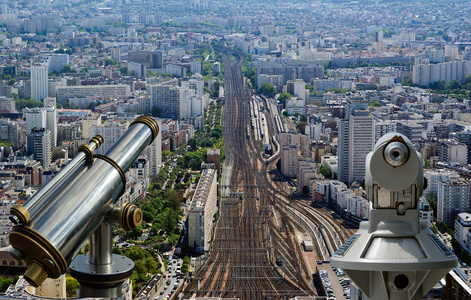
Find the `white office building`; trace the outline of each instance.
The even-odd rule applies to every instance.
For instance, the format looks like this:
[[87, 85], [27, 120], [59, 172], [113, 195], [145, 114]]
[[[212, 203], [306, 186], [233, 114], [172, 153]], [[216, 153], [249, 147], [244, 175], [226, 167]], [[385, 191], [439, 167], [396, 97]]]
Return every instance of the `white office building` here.
[[89, 139], [95, 135], [90, 135], [90, 128], [93, 124], [97, 126], [101, 124], [101, 114], [91, 113], [89, 114], [83, 118], [82, 123], [82, 138], [85, 139]]
[[427, 196], [429, 193], [433, 193], [438, 194], [439, 182], [444, 181], [459, 180], [460, 176], [457, 172], [443, 169], [437, 169], [435, 170], [424, 170], [424, 176], [427, 180], [427, 188], [423, 191], [423, 196]]
[[49, 92], [48, 87], [48, 67], [43, 65], [39, 66], [35, 66], [31, 67], [31, 98], [37, 100], [41, 101], [48, 97]]
[[[51, 144], [50, 145], [51, 149], [57, 145], [57, 112], [55, 108], [47, 99], [52, 99], [47, 97], [45, 100], [46, 107], [40, 108], [26, 109], [26, 134], [30, 133], [33, 128], [37, 128], [38, 129], [42, 128], [50, 130], [50, 140]], [[52, 102], [55, 103], [55, 101]]]
[[189, 98], [187, 103], [188, 105], [186, 119], [188, 119], [194, 116], [203, 116], [204, 111], [203, 108], [203, 98], [199, 98], [199, 97], [194, 96]]
[[366, 100], [360, 99], [348, 99], [345, 119], [339, 122], [339, 136], [338, 149], [339, 167], [338, 172], [339, 180], [348, 183], [354, 180], [362, 180], [365, 175], [365, 169], [366, 157], [369, 152], [373, 150], [375, 139], [375, 135], [374, 118], [369, 113]]
[[454, 225], [455, 231], [455, 235], [454, 237], [463, 248], [467, 250], [467, 252], [470, 252], [470, 249], [468, 247], [468, 233], [471, 226], [471, 214], [466, 212], [463, 212], [458, 214]]
[[147, 68], [144, 64], [133, 62], [128, 62], [128, 70], [132, 72], [133, 72], [134, 77], [139, 78], [141, 78], [146, 77], [147, 69]]
[[[149, 167], [150, 177], [151, 181], [154, 181], [159, 171], [159, 166], [162, 165], [162, 132], [160, 129], [159, 132], [157, 136], [152, 143], [146, 148], [146, 152], [147, 156], [149, 159]], [[162, 127], [160, 120], [156, 120], [159, 126], [159, 128], [163, 128]]]
[[57, 101], [62, 104], [63, 104], [71, 98], [84, 97], [91, 97], [95, 99], [119, 99], [128, 98], [131, 94], [131, 87], [126, 84], [117, 84], [115, 85], [105, 85], [67, 86], [63, 86], [57, 87]]
[[32, 130], [28, 133], [27, 138], [27, 150], [28, 154], [32, 155], [36, 161], [40, 162], [44, 170], [48, 170], [51, 162], [51, 150], [52, 152], [51, 144], [51, 140], [50, 131], [44, 128], [32, 128]]
[[34, 108], [32, 109], [26, 109], [26, 115], [25, 113], [26, 121], [26, 132], [28, 133], [34, 128], [46, 128], [47, 120], [47, 113], [45, 109], [43, 108]]
[[50, 130], [51, 134], [51, 147], [53, 148], [57, 146], [57, 124], [58, 118], [56, 108], [55, 106], [45, 106], [47, 118], [46, 124], [46, 128]]
[[197, 97], [203, 98], [204, 90], [204, 81], [202, 77], [198, 77], [200, 78], [196, 78], [184, 79], [181, 83], [181, 87], [183, 88], [190, 89], [194, 90]]
[[306, 100], [306, 91], [305, 86], [306, 86], [305, 82], [301, 79], [295, 79], [295, 80], [287, 82], [287, 92], [291, 94], [291, 95], [303, 99], [301, 100]]
[[149, 86], [150, 90], [150, 97], [151, 107], [157, 107], [160, 111], [160, 115], [159, 117], [176, 119], [185, 118], [187, 117], [188, 104], [189, 98], [195, 95], [194, 90], [184, 88], [177, 86], [177, 80], [171, 80], [169, 81]]
[[121, 50], [118, 48], [115, 48], [111, 49], [111, 59], [115, 60], [119, 62], [121, 62]]
[[107, 152], [119, 139], [124, 133], [127, 129], [129, 124], [125, 123], [124, 124], [119, 122], [110, 121], [103, 124], [96, 125], [96, 124], [91, 125], [89, 129], [90, 135], [92, 137], [98, 134], [102, 136], [104, 140], [103, 144], [99, 148], [93, 151], [97, 154], [103, 154]]
[[217, 171], [214, 169], [204, 169], [202, 173], [188, 210], [188, 244], [190, 246], [203, 251], [209, 249], [209, 244], [208, 244], [213, 223], [213, 216], [217, 208]]
[[[435, 64], [430, 64], [428, 59], [420, 58], [422, 59], [416, 59], [413, 67], [412, 76], [412, 82], [417, 85], [429, 87], [432, 83], [444, 80], [447, 84], [453, 80], [457, 80], [462, 84], [464, 83], [466, 78], [471, 72], [471, 61], [461, 60], [463, 61], [452, 61]], [[455, 56], [454, 52], [451, 50], [452, 55]]]
[[197, 74], [204, 75], [203, 72], [203, 62], [199, 61], [191, 61], [190, 64], [190, 70], [193, 74]]
[[63, 71], [65, 65], [69, 65], [69, 54], [55, 54], [53, 55], [48, 57], [47, 63], [48, 67], [48, 72], [52, 72], [54, 71], [59, 73]]
[[291, 177], [296, 177], [297, 173], [298, 161], [298, 148], [294, 145], [280, 145], [281, 149], [280, 155], [281, 165], [281, 171], [284, 176]]
[[389, 121], [385, 121], [381, 122], [376, 122], [375, 125], [375, 142], [377, 141], [384, 135], [391, 132], [395, 132], [396, 130], [396, 126], [395, 122]]
[[178, 65], [169, 64], [165, 66], [166, 72], [166, 73], [175, 75], [176, 76], [181, 77], [185, 77], [186, 75], [186, 67]]
[[450, 180], [448, 181], [441, 181], [439, 184], [437, 199], [437, 220], [440, 224], [442, 222], [446, 224], [450, 227], [454, 225], [455, 219], [459, 213], [465, 212], [469, 211], [470, 207], [470, 203], [471, 191], [469, 182], [462, 180]]
[[285, 176], [292, 177], [296, 177], [298, 174], [298, 160], [305, 160], [310, 158], [309, 140], [309, 136], [299, 134], [283, 133], [279, 135], [280, 153], [281, 167], [281, 171]]

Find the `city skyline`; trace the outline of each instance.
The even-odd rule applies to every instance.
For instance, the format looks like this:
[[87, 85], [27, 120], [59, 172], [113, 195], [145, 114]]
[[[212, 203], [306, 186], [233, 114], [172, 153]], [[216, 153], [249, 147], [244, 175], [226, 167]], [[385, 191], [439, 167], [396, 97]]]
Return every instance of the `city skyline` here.
[[[206, 297], [246, 299], [289, 299], [324, 296], [328, 299], [360, 299], [362, 291], [341, 271], [330, 267], [329, 258], [356, 231], [360, 222], [369, 220], [372, 204], [363, 185], [367, 156], [381, 136], [394, 131], [410, 139], [422, 158], [428, 186], [414, 209], [436, 236], [459, 257], [462, 266], [451, 270], [427, 296], [439, 298], [460, 298], [469, 290], [466, 265], [471, 263], [471, 222], [466, 218], [471, 205], [471, 40], [471, 4], [467, 1], [394, 1], [326, 1], [126, 0], [12, 1], [0, 0], [0, 198], [2, 206], [0, 246], [9, 246], [10, 210], [14, 205], [29, 206], [48, 184], [60, 178], [75, 155], [85, 153], [83, 145], [104, 138], [90, 162], [102, 159], [139, 116], [146, 115], [156, 121], [161, 130], [129, 166], [129, 173], [122, 174], [123, 192], [116, 204], [133, 203], [141, 209], [143, 223], [131, 231], [113, 228], [113, 252], [134, 259], [135, 269], [122, 291], [124, 298], [163, 299]], [[76, 295], [77, 286], [61, 277], [34, 290], [36, 296], [61, 297]], [[9, 296], [26, 293], [27, 281], [3, 281]], [[5, 266], [25, 269], [25, 265], [0, 251]]]

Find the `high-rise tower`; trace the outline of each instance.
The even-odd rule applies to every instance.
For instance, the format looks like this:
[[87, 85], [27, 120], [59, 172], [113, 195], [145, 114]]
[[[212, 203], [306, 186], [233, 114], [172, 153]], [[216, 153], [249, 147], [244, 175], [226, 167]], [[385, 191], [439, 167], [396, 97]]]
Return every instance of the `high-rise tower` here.
[[48, 66], [35, 66], [31, 67], [31, 98], [37, 100], [43, 101], [48, 95]]
[[339, 128], [338, 156], [339, 160], [339, 172], [338, 176], [339, 180], [348, 183], [354, 180], [362, 180], [365, 175], [365, 168], [366, 156], [373, 148], [375, 141], [375, 135], [374, 118], [370, 114], [368, 110], [367, 101], [362, 99], [350, 99], [347, 104], [345, 116], [345, 119], [340, 121]]

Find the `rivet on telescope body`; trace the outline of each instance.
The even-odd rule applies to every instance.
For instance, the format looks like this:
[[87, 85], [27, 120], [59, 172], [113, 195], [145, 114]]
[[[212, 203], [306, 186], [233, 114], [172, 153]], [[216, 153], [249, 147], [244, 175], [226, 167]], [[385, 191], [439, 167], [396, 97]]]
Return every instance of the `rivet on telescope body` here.
[[44, 258], [43, 261], [47, 264], [53, 268], [55, 267], [55, 266], [54, 262], [50, 259], [48, 258]]

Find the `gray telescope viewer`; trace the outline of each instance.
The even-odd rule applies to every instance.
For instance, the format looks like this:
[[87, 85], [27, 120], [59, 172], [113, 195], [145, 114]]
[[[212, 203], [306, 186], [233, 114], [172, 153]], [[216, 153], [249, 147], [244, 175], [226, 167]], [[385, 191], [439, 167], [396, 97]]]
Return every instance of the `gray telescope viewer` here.
[[[123, 229], [130, 230], [140, 225], [143, 213], [135, 205], [127, 203], [119, 207], [115, 206], [117, 201], [125, 191], [126, 183], [125, 174], [141, 153], [158, 136], [159, 128], [157, 122], [149, 116], [141, 116], [134, 120], [121, 138], [103, 156], [92, 153], [104, 140], [100, 135], [92, 138], [90, 142], [79, 147], [79, 152], [71, 162], [38, 192], [22, 206], [18, 205], [12, 206], [10, 219], [15, 225], [11, 231], [9, 237], [12, 248], [11, 253], [16, 259], [25, 261], [29, 266], [23, 277], [36, 288], [48, 277], [56, 278], [67, 271], [80, 282], [80, 297], [102, 297], [115, 298], [121, 296], [121, 284], [133, 274], [134, 262], [123, 256], [112, 254], [112, 239], [111, 224], [119, 223]], [[90, 239], [90, 254], [75, 256], [87, 239]]]
[[426, 186], [423, 174], [423, 162], [421, 154], [415, 150], [411, 141], [400, 133], [388, 133], [378, 140], [373, 151], [367, 154], [364, 186], [370, 205], [369, 221], [361, 223], [358, 231], [331, 256], [331, 265], [341, 268], [370, 299], [420, 299], [450, 270], [457, 265], [457, 256], [430, 230], [427, 222], [420, 221], [418, 203]]

